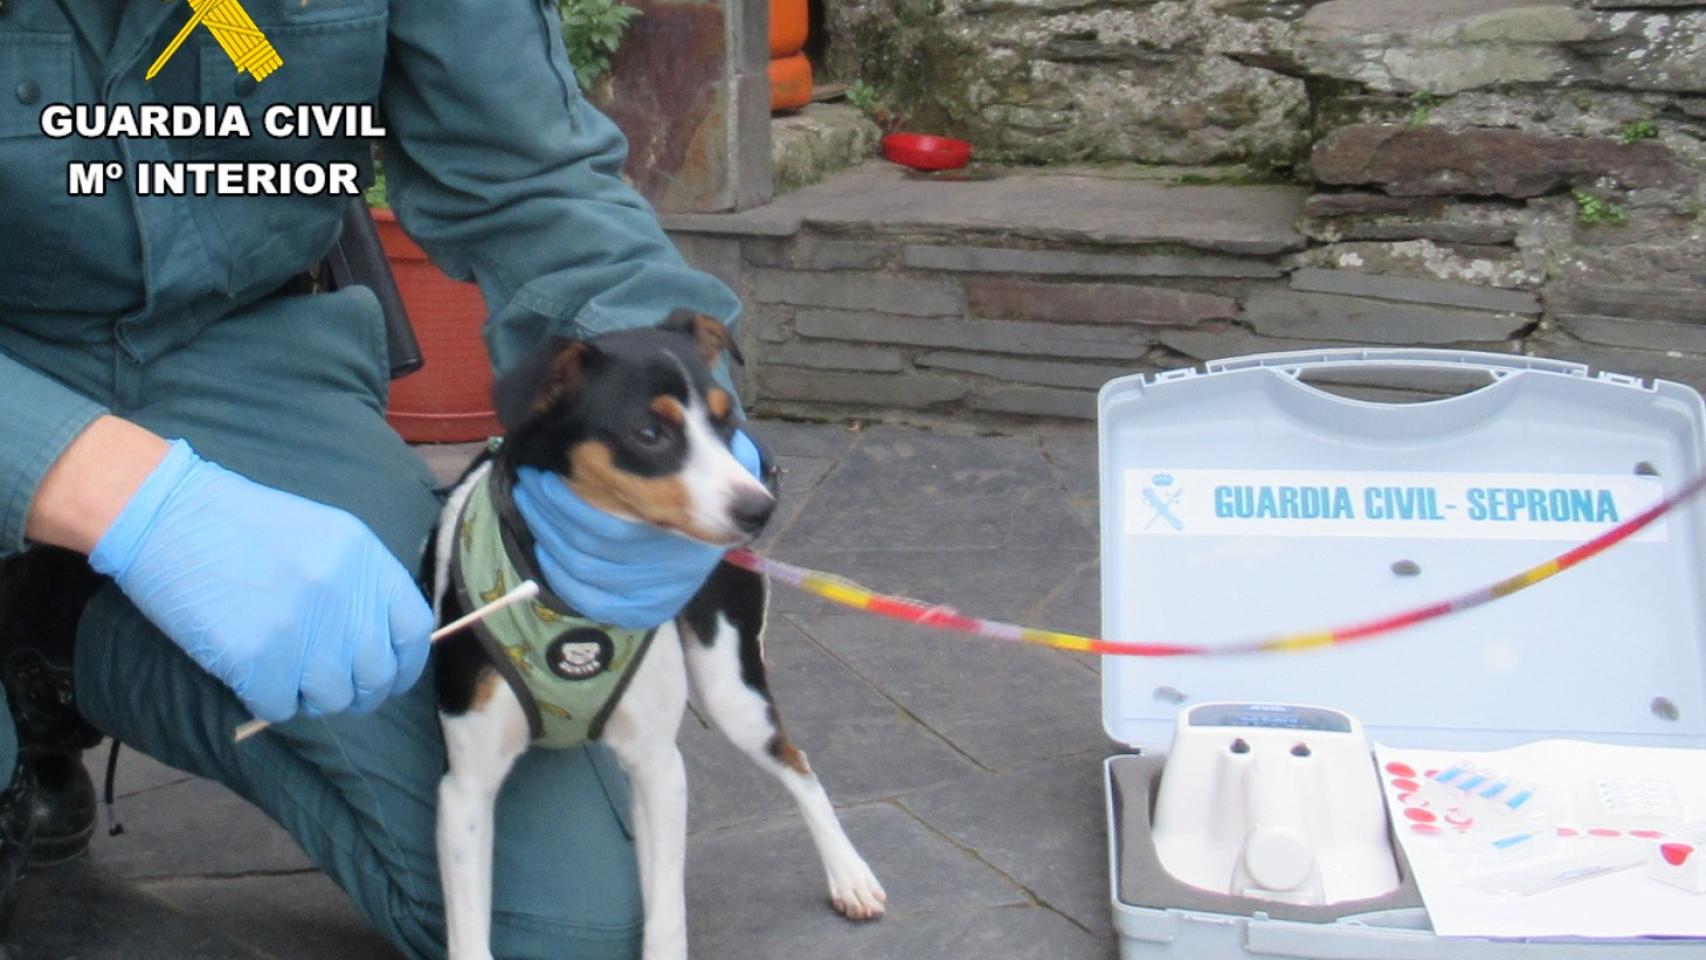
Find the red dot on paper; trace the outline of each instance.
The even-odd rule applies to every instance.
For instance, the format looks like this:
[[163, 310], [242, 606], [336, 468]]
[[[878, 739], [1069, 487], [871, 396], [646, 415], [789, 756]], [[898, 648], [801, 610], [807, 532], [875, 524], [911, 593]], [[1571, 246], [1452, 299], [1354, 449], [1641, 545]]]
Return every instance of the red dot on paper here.
[[1413, 768], [1408, 765], [1401, 762], [1394, 761], [1387, 764], [1385, 768], [1388, 773], [1396, 777], [1411, 778], [1415, 777], [1415, 772]]
[[1660, 852], [1666, 862], [1673, 866], [1682, 866], [1694, 851], [1693, 847], [1687, 844], [1679, 843], [1667, 843], [1660, 846]]
[[1589, 836], [1604, 838], [1617, 837], [1621, 835], [1621, 831], [1608, 828], [1593, 828], [1587, 831]]
[[1409, 806], [1424, 807], [1429, 805], [1428, 801], [1424, 799], [1416, 799], [1416, 795], [1412, 793], [1402, 793], [1397, 796], [1398, 803]]
[[1424, 771], [1424, 776], [1429, 779], [1434, 778], [1439, 771], [1436, 769], [1428, 769]]
[[1441, 833], [1441, 829], [1437, 825], [1417, 823], [1410, 826], [1413, 833], [1423, 835], [1437, 835]]
[[1454, 812], [1446, 815], [1445, 819], [1447, 823], [1461, 827], [1466, 827], [1472, 825], [1474, 821], [1473, 817], [1465, 816]]
[[1437, 818], [1433, 812], [1420, 808], [1412, 807], [1404, 811], [1405, 816], [1412, 821], [1419, 823], [1433, 823]]
[[1413, 792], [1419, 789], [1419, 785], [1415, 780], [1409, 779], [1396, 779], [1391, 781], [1391, 785], [1394, 789], [1408, 792]]
[[1647, 829], [1629, 831], [1630, 836], [1643, 839], [1656, 839], [1660, 838], [1664, 835], [1662, 831]]
[[1567, 827], [1559, 827], [1556, 832], [1559, 837], [1576, 837], [1581, 834], [1575, 829]]

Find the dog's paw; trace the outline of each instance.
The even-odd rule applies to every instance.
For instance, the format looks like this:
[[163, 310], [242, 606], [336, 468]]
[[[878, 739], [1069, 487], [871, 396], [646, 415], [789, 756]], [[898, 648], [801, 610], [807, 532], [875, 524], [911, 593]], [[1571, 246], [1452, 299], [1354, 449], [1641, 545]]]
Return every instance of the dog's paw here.
[[855, 854], [850, 860], [831, 869], [829, 876], [830, 897], [834, 909], [849, 919], [860, 921], [877, 919], [884, 914], [886, 895], [880, 883], [865, 862]]

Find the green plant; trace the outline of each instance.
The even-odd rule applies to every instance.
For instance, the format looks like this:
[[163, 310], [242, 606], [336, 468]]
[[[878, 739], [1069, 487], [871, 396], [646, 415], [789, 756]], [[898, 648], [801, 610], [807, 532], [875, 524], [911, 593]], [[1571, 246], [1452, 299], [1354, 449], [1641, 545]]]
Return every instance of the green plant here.
[[880, 99], [876, 88], [859, 80], [855, 80], [847, 91], [847, 98], [850, 104], [863, 112], [870, 113], [877, 107]]
[[1412, 110], [1408, 121], [1411, 128], [1425, 126], [1428, 122], [1433, 108], [1444, 101], [1439, 96], [1423, 91], [1417, 91], [1410, 99]]
[[364, 189], [364, 201], [370, 209], [389, 209], [389, 204], [386, 175], [379, 144], [373, 144], [370, 151], [372, 165], [373, 181]]
[[383, 169], [376, 168], [374, 181], [364, 192], [364, 199], [368, 207], [379, 209], [389, 209], [386, 178]]
[[634, 17], [640, 15], [641, 10], [614, 0], [558, 0], [564, 42], [582, 89], [591, 90], [596, 82], [610, 71], [610, 63]]
[[1608, 224], [1621, 226], [1629, 222], [1629, 211], [1620, 204], [1601, 198], [1581, 189], [1573, 190], [1573, 196], [1578, 208], [1578, 221], [1585, 225]]
[[1624, 125], [1619, 134], [1619, 139], [1626, 145], [1632, 144], [1644, 140], [1658, 137], [1658, 130], [1655, 124], [1647, 120], [1629, 121]]

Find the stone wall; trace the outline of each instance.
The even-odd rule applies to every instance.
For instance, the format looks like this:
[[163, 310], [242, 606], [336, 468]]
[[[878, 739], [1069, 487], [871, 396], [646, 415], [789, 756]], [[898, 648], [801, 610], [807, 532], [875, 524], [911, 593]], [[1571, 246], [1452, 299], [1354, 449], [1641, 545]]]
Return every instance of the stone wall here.
[[1344, 112], [1376, 108], [1407, 117], [1432, 99], [1495, 90], [1530, 101], [1502, 117], [1482, 116], [1503, 124], [1568, 122], [1574, 115], [1617, 124], [1627, 112], [1643, 118], [1672, 111], [1692, 125], [1705, 111], [1688, 96], [1706, 89], [1706, 5], [1690, 0], [906, 0], [846, 0], [827, 5], [827, 74], [872, 83], [914, 124], [968, 136], [990, 155], [1030, 161], [1093, 159], [1196, 164], [1235, 162], [1306, 172], [1309, 146], [1324, 130], [1343, 121]]

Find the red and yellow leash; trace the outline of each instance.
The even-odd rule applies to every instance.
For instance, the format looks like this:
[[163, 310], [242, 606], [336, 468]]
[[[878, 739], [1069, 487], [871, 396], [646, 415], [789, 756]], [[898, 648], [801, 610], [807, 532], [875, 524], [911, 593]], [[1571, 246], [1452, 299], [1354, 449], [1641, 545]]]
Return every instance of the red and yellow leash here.
[[879, 593], [842, 577], [791, 565], [742, 549], [726, 554], [726, 561], [843, 606], [906, 623], [999, 640], [1040, 645], [1069, 651], [1107, 655], [1150, 657], [1193, 655], [1222, 655], [1298, 651], [1359, 642], [1482, 605], [1531, 587], [1599, 554], [1629, 538], [1706, 489], [1706, 474], [1700, 475], [1646, 511], [1549, 560], [1489, 586], [1449, 599], [1389, 616], [1332, 629], [1280, 634], [1252, 640], [1216, 646], [1122, 642], [1033, 628], [965, 616], [950, 607]]

